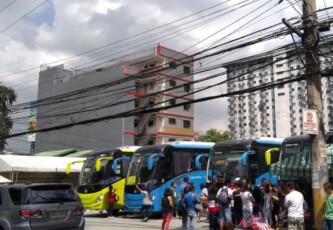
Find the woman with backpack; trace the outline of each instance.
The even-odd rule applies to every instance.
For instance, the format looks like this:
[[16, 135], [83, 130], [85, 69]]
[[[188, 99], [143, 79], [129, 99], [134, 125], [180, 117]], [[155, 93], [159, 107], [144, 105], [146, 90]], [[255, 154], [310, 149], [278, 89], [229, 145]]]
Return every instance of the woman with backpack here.
[[173, 209], [174, 205], [172, 197], [172, 191], [170, 188], [166, 188], [164, 194], [164, 195], [161, 200], [162, 212], [163, 221], [162, 224], [162, 230], [167, 230], [169, 229], [169, 225], [172, 218], [173, 213]]

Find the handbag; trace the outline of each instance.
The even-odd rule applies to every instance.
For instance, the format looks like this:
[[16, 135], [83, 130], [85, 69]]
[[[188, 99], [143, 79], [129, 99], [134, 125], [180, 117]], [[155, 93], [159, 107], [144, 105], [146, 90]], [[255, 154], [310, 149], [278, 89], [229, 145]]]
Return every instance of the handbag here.
[[200, 212], [202, 212], [203, 208], [203, 205], [201, 203], [197, 203], [196, 205], [195, 203], [195, 209]]

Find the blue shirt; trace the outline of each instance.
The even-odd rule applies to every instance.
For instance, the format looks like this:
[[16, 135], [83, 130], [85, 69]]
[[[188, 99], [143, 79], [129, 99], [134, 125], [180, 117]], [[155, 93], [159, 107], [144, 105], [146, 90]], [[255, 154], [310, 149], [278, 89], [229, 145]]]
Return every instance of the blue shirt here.
[[197, 211], [195, 209], [195, 202], [200, 202], [200, 199], [192, 192], [187, 193], [185, 196], [184, 196], [182, 200], [183, 204], [185, 204], [187, 210], [190, 211], [195, 211], [193, 212]]

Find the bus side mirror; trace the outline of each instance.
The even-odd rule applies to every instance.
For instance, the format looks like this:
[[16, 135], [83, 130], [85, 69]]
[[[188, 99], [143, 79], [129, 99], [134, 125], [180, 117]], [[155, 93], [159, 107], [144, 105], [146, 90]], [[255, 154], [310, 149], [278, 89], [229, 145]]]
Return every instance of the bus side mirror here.
[[265, 159], [266, 165], [271, 165], [271, 158], [272, 152], [276, 152], [279, 153], [280, 151], [280, 149], [278, 148], [271, 148], [273, 149], [268, 149], [265, 153]]
[[117, 170], [118, 162], [120, 162], [122, 160], [130, 160], [130, 157], [120, 157], [122, 158], [118, 158], [113, 161], [113, 163], [112, 167], [114, 172], [118, 171]]
[[71, 163], [68, 163], [66, 169], [66, 174], [69, 174], [71, 170]]
[[266, 165], [270, 165], [271, 163], [271, 152], [267, 150], [265, 153], [265, 157]]
[[243, 166], [247, 166], [248, 158], [249, 155], [251, 155], [255, 154], [255, 152], [250, 150], [248, 151], [243, 153], [241, 159], [242, 157], [242, 164]]
[[161, 154], [155, 154], [149, 157], [148, 158], [148, 170], [152, 170], [153, 169], [154, 159], [156, 157], [162, 157], [165, 155]]
[[201, 164], [200, 161], [202, 157], [207, 157], [208, 159], [209, 154], [200, 154], [196, 157], [195, 162], [195, 167], [196, 169], [200, 169], [201, 168]]
[[98, 158], [98, 160], [96, 160], [95, 166], [96, 172], [99, 172], [101, 168], [101, 162]]

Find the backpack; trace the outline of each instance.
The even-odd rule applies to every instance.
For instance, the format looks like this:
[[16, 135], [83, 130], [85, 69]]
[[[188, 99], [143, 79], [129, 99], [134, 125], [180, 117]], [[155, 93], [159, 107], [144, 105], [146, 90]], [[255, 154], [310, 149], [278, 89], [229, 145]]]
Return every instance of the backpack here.
[[218, 195], [218, 200], [220, 204], [220, 205], [227, 206], [229, 205], [229, 201], [228, 190], [227, 188], [221, 188], [221, 189]]

